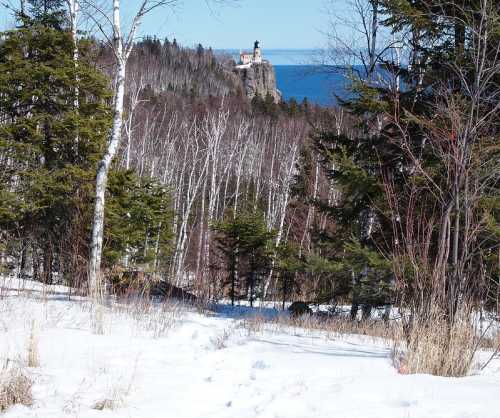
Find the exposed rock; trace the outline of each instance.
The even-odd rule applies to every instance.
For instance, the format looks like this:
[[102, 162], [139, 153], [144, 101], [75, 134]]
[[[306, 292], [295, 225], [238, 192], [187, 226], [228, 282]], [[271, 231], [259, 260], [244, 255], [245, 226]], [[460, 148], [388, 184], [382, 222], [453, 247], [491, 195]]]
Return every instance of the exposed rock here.
[[164, 281], [160, 281], [152, 286], [149, 292], [150, 296], [154, 296], [164, 298], [171, 298], [180, 300], [184, 302], [188, 302], [192, 303], [196, 302], [196, 296], [189, 292], [181, 288]]
[[297, 301], [292, 303], [288, 309], [290, 312], [292, 317], [299, 317], [305, 314], [312, 314], [312, 310], [311, 309], [307, 303], [302, 301]]
[[164, 281], [156, 280], [146, 273], [138, 270], [126, 270], [124, 271], [114, 272], [111, 278], [112, 290], [114, 294], [121, 298], [138, 297], [155, 297], [163, 299], [177, 299], [185, 302], [196, 303], [196, 296], [189, 292], [181, 288]]
[[277, 89], [275, 71], [273, 65], [266, 61], [261, 62], [263, 63], [254, 63], [247, 65], [236, 66], [235, 72], [238, 73], [243, 83], [247, 97], [251, 99], [257, 94], [264, 98], [269, 94], [274, 98], [275, 102], [279, 102], [281, 99], [281, 92]]

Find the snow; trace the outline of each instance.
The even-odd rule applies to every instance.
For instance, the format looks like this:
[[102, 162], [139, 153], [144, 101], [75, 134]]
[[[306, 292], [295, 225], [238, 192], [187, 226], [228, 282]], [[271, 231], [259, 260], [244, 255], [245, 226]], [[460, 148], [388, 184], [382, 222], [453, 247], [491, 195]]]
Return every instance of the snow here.
[[[21, 360], [26, 356], [26, 340], [33, 328], [39, 351], [40, 367], [27, 369], [34, 382], [34, 403], [33, 407], [15, 406], [6, 411], [5, 418], [119, 417], [142, 418], [296, 418], [336, 417], [363, 418], [438, 418], [500, 418], [500, 360], [493, 360], [485, 370], [464, 378], [443, 378], [426, 375], [399, 375], [390, 361], [390, 344], [357, 336], [331, 337], [316, 331], [270, 327], [255, 332], [245, 326], [244, 315], [252, 312], [248, 309], [236, 311], [225, 309], [218, 313], [202, 314], [186, 306], [146, 306], [141, 309], [116, 301], [110, 302], [103, 312], [104, 335], [93, 333], [93, 316], [90, 304], [82, 297], [68, 297], [68, 288], [48, 287], [26, 281], [23, 291], [17, 291], [22, 282], [11, 281], [0, 288], [0, 360], [7, 358]], [[114, 409], [94, 409], [106, 399], [115, 401]]]

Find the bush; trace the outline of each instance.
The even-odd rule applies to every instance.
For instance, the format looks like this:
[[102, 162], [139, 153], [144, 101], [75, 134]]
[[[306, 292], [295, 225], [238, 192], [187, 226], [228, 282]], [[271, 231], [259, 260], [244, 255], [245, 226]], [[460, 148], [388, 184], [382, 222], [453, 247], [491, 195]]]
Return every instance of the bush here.
[[31, 406], [33, 403], [32, 388], [33, 382], [23, 371], [20, 367], [7, 360], [0, 371], [0, 412], [5, 412], [10, 407], [14, 405], [19, 404], [27, 406]]
[[467, 375], [471, 370], [476, 352], [479, 346], [481, 336], [475, 331], [471, 317], [465, 311], [457, 314], [456, 319], [452, 324], [448, 323], [443, 315], [436, 310], [430, 313], [425, 319], [415, 320], [413, 324], [404, 331], [402, 326], [394, 342], [393, 355], [393, 360], [399, 372], [404, 374], [423, 373], [448, 377], [459, 377]]

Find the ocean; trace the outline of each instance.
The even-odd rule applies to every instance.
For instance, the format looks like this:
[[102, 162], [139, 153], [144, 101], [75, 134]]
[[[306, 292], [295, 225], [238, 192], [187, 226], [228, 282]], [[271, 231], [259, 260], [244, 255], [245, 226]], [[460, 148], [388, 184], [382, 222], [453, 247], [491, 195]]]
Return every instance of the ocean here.
[[[263, 49], [263, 57], [273, 64], [276, 72], [277, 86], [286, 101], [295, 98], [298, 102], [302, 102], [306, 98], [311, 103], [315, 103], [324, 106], [336, 105], [336, 99], [335, 95], [342, 97], [346, 97], [346, 80], [344, 76], [335, 71], [335, 67], [320, 64], [321, 60], [321, 51], [317, 50], [269, 49], [270, 50]], [[239, 50], [235, 49], [220, 51], [232, 55], [237, 62], [239, 59]]]
[[337, 104], [336, 95], [342, 97], [346, 97], [346, 80], [344, 76], [335, 71], [335, 67], [311, 65], [275, 65], [277, 86], [286, 101], [294, 98], [300, 103], [306, 98], [311, 103], [315, 103], [324, 106], [331, 106]]

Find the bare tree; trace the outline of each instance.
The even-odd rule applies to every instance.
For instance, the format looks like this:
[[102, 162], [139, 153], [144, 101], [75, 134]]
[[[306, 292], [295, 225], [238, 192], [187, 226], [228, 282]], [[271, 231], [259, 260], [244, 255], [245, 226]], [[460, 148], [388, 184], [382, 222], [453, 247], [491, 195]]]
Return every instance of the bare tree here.
[[[403, 189], [403, 196], [389, 175], [384, 180], [394, 231], [394, 269], [398, 286], [414, 315], [426, 319], [432, 306], [438, 306], [451, 325], [459, 307], [485, 300], [495, 267], [488, 266], [488, 258], [500, 257], [498, 237], [493, 226], [494, 215], [489, 207], [481, 203], [498, 195], [498, 184], [500, 177], [500, 160], [497, 146], [499, 102], [500, 91], [495, 79], [500, 70], [500, 45], [493, 29], [497, 25], [498, 5], [492, 0], [481, 0], [475, 13], [466, 21], [461, 21], [467, 28], [470, 41], [468, 62], [465, 66], [460, 55], [444, 64], [454, 82], [444, 81], [434, 87], [436, 91], [432, 121], [412, 114], [411, 121], [423, 129], [425, 141], [417, 152], [412, 144], [410, 122], [396, 113], [392, 118], [399, 131], [401, 149], [410, 162], [408, 169], [410, 173]], [[436, 165], [428, 165], [422, 154], [423, 149], [434, 158], [443, 174], [441, 178], [436, 175]], [[432, 2], [432, 7], [446, 9], [451, 3]], [[410, 284], [406, 280], [409, 264], [414, 281]], [[442, 12], [441, 14], [452, 20], [461, 19]]]
[[[109, 170], [120, 143], [122, 132], [126, 68], [127, 62], [134, 45], [135, 38], [143, 17], [156, 8], [163, 6], [173, 6], [177, 0], [143, 0], [133, 20], [127, 35], [122, 32], [121, 17], [121, 0], [114, 0], [111, 19], [102, 8], [95, 4], [90, 4], [105, 20], [111, 24], [112, 32], [112, 40], [110, 44], [114, 54], [115, 63], [114, 98], [113, 106], [114, 110], [113, 122], [105, 154], [99, 163], [96, 178], [96, 194], [91, 239], [88, 280], [90, 294], [96, 300], [102, 300], [104, 292], [100, 269], [102, 253], [105, 199], [105, 194]], [[107, 36], [104, 25], [95, 20], [105, 36]]]
[[[78, 21], [80, 8], [78, 0], [65, 0], [68, 8], [70, 21], [70, 27], [73, 44], [73, 61], [76, 69], [78, 67], [79, 54], [78, 43]], [[79, 110], [79, 99], [78, 78], [77, 81], [75, 91], [75, 96], [74, 103], [75, 109]], [[74, 143], [78, 144], [78, 133]]]

